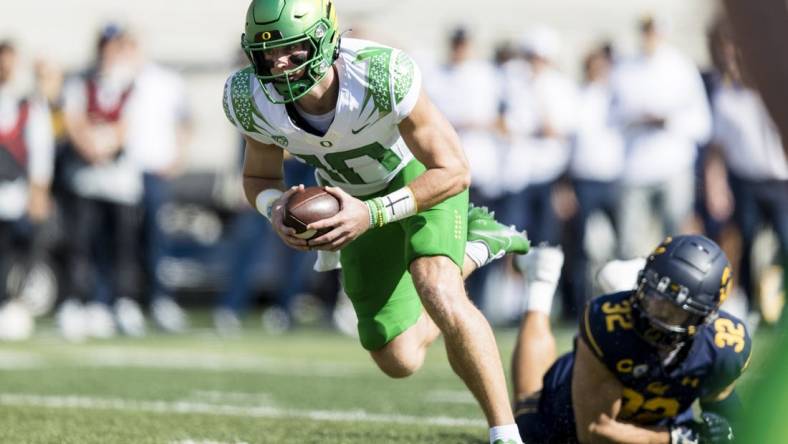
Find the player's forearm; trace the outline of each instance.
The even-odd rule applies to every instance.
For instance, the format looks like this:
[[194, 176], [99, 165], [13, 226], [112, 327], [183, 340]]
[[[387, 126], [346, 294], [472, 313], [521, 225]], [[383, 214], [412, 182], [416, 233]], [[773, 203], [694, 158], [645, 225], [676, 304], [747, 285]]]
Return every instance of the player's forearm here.
[[455, 167], [446, 167], [430, 168], [408, 185], [414, 194], [418, 210], [421, 211], [429, 208], [467, 189], [470, 184], [470, 176], [467, 170], [459, 166]]
[[412, 113], [399, 124], [400, 134], [415, 157], [425, 166], [428, 170], [408, 185], [414, 195], [418, 210], [427, 209], [467, 189], [470, 184], [470, 169], [457, 133], [448, 121], [429, 100], [423, 93]]
[[263, 191], [269, 189], [277, 189], [281, 191], [285, 190], [286, 187], [282, 178], [268, 178], [245, 175], [243, 177], [243, 187], [246, 199], [252, 208], [256, 208], [256, 200], [258, 195]]

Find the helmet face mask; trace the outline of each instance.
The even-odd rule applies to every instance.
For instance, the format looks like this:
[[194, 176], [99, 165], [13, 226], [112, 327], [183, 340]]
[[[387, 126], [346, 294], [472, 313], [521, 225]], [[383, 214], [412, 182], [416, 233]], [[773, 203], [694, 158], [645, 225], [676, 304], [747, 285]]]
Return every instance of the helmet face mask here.
[[720, 304], [727, 296], [732, 285], [730, 277], [730, 265], [725, 255], [715, 243], [703, 236], [689, 235], [668, 238], [649, 256], [645, 268], [640, 272], [638, 288], [632, 299], [634, 330], [647, 342], [664, 349], [672, 349], [690, 340], [701, 326], [715, 319]]
[[634, 297], [633, 303], [635, 331], [646, 341], [660, 348], [671, 349], [689, 340], [695, 333], [700, 325], [713, 316], [698, 313], [686, 306], [678, 304], [675, 298], [660, 292], [655, 288], [642, 282]]
[[651, 323], [667, 331], [679, 333], [687, 333], [692, 326], [696, 326], [702, 321], [703, 317], [691, 313], [680, 305], [676, 304], [672, 298], [667, 297], [651, 288], [645, 288], [638, 294], [639, 304], [644, 313], [649, 319]]
[[[335, 12], [331, 0], [253, 0], [247, 13], [245, 32], [242, 36], [241, 45], [252, 65], [256, 76], [268, 100], [274, 103], [288, 103], [293, 102], [304, 96], [325, 77], [339, 52], [339, 37]], [[270, 72], [274, 62], [270, 60], [270, 52], [277, 50], [282, 51], [300, 44], [306, 48], [307, 54], [290, 55], [290, 65], [296, 65], [276, 74]], [[270, 83], [281, 97], [277, 97], [267, 88]]]
[[[272, 83], [277, 91], [284, 99], [282, 103], [294, 101], [306, 94], [319, 80], [309, 74], [309, 65], [315, 61], [314, 55], [315, 49], [313, 44], [308, 38], [297, 42], [261, 49], [249, 50], [247, 54], [254, 68], [256, 77], [263, 83]], [[288, 57], [290, 64], [296, 66], [277, 73], [272, 72], [276, 59], [272, 59], [268, 54], [277, 54], [279, 50], [289, 53]], [[269, 90], [263, 86], [263, 89], [269, 100], [276, 103], [277, 99], [271, 96]]]

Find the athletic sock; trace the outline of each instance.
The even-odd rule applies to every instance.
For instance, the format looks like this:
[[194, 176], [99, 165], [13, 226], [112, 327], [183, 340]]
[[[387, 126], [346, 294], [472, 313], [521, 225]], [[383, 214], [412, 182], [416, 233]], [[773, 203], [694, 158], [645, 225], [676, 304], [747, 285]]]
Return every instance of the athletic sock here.
[[508, 424], [510, 425], [497, 426], [490, 428], [489, 432], [490, 444], [523, 444], [518, 428], [516, 424]]
[[476, 264], [477, 268], [481, 268], [489, 262], [490, 256], [490, 252], [487, 246], [481, 241], [476, 240], [466, 242], [465, 254]]
[[527, 284], [526, 291], [527, 303], [525, 309], [527, 311], [534, 311], [546, 314], [549, 318], [551, 312], [551, 308], [556, 288], [556, 286], [550, 282], [540, 281], [532, 281]]

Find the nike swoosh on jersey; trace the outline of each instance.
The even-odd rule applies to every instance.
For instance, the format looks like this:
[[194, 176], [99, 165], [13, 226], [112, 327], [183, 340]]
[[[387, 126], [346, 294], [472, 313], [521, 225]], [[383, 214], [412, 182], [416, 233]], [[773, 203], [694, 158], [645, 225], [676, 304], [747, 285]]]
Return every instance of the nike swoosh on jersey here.
[[354, 135], [355, 135], [361, 132], [371, 125], [373, 123], [367, 123], [360, 128], [356, 130], [357, 129], [351, 129], [351, 133]]

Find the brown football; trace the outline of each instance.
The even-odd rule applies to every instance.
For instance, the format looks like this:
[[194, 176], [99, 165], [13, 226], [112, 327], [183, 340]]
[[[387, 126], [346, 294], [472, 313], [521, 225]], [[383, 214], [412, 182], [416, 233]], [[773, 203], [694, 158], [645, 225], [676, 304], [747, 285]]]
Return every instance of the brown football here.
[[285, 206], [284, 221], [284, 225], [295, 229], [298, 237], [304, 239], [312, 239], [328, 232], [331, 229], [325, 229], [317, 231], [313, 230], [306, 231], [307, 225], [316, 221], [331, 217], [340, 211], [340, 206], [339, 202], [336, 198], [321, 187], [306, 187], [303, 191], [297, 192], [292, 195]]

